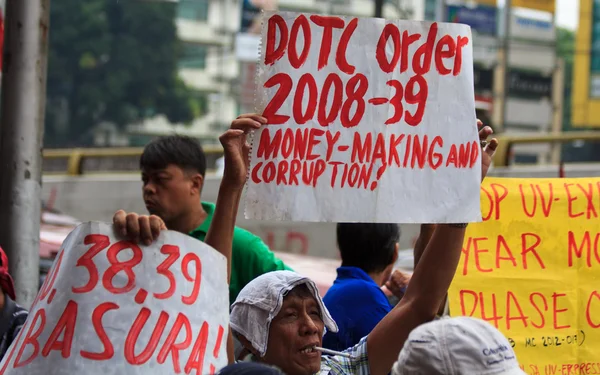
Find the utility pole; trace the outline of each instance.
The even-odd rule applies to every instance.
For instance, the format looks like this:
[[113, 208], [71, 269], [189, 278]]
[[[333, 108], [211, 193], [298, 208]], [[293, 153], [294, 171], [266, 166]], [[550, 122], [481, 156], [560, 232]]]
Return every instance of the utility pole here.
[[376, 18], [383, 18], [383, 9], [384, 1], [386, 0], [373, 0], [375, 1], [374, 16]]
[[39, 248], [41, 209], [42, 147], [45, 107], [45, 95], [48, 41], [50, 0], [25, 1], [21, 0], [6, 0], [4, 53], [0, 123], [0, 244], [9, 257], [9, 270], [15, 280], [15, 285], [17, 301], [25, 307], [30, 307], [38, 291], [39, 277]]
[[440, 22], [447, 22], [446, 17], [446, 0], [439, 0], [436, 2], [435, 17], [435, 21]]
[[504, 25], [503, 51], [503, 93], [501, 111], [500, 115], [501, 121], [499, 121], [500, 130], [505, 130], [506, 126], [507, 108], [507, 102], [509, 94], [510, 80], [510, 66], [509, 61], [510, 39], [511, 9], [511, 0], [505, 0]]

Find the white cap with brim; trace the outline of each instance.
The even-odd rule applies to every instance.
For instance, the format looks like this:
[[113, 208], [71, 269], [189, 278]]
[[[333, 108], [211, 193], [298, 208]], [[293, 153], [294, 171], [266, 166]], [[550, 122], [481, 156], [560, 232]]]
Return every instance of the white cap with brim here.
[[274, 271], [262, 275], [253, 280], [242, 289], [232, 307], [230, 318], [230, 326], [233, 331], [245, 337], [259, 353], [261, 357], [265, 355], [267, 348], [270, 325], [272, 321], [278, 314], [283, 304], [284, 296], [297, 286], [305, 284], [319, 305], [322, 319], [326, 329], [332, 332], [338, 332], [338, 327], [325, 306], [314, 282], [308, 278], [291, 271]]
[[503, 334], [490, 324], [482, 320], [468, 317], [445, 318], [421, 325], [411, 332], [398, 358], [392, 369], [392, 375], [522, 375], [526, 373], [520, 369], [516, 356], [510, 344]]

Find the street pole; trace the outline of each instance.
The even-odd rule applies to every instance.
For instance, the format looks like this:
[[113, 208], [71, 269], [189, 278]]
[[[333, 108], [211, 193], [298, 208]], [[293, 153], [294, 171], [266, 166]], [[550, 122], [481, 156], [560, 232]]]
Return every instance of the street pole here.
[[41, 208], [42, 145], [45, 109], [45, 91], [46, 79], [50, 0], [25, 1], [21, 0], [6, 0], [4, 53], [0, 121], [0, 245], [8, 255], [10, 272], [15, 280], [17, 302], [26, 307], [30, 307], [38, 291], [39, 277], [39, 248]]
[[386, 0], [374, 0], [375, 2], [374, 17], [377, 18], [383, 18], [383, 9], [384, 1]]
[[509, 96], [510, 78], [509, 54], [510, 46], [510, 35], [511, 13], [511, 0], [505, 0], [504, 28], [503, 49], [503, 94], [501, 112], [500, 130], [504, 131], [506, 127], [507, 101]]
[[439, 0], [436, 2], [435, 17], [435, 21], [440, 22], [445, 22], [446, 20], [446, 0]]

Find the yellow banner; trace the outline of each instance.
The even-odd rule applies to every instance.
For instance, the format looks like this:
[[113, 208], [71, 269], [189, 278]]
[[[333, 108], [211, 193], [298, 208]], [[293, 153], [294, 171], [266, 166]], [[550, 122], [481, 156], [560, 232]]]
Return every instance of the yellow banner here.
[[481, 186], [481, 206], [484, 222], [469, 226], [460, 263], [449, 293], [450, 312], [454, 315], [474, 316], [486, 320], [502, 331], [513, 345], [522, 368], [529, 374], [600, 374], [600, 178], [570, 179], [513, 179], [489, 178]]
[[[511, 6], [515, 7], [519, 7], [539, 10], [554, 13], [555, 11], [555, 0], [512, 0]], [[476, 3], [479, 5], [497, 6], [497, 0], [476, 0]]]
[[497, 5], [497, 0], [478, 0], [475, 2], [479, 5], [486, 5], [496, 7]]
[[515, 7], [520, 7], [532, 9], [554, 13], [555, 11], [555, 0], [512, 0], [511, 5]]

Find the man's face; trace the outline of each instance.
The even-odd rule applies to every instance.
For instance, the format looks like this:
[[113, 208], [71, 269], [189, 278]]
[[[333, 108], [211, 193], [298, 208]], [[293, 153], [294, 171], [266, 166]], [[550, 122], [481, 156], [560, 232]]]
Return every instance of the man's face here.
[[185, 214], [194, 203], [198, 204], [202, 178], [199, 174], [195, 174], [185, 171], [179, 167], [174, 165], [169, 165], [167, 168], [158, 170], [142, 170], [143, 192], [143, 198], [147, 209], [150, 214], [156, 215], [163, 219], [167, 224], [177, 218]]
[[277, 366], [288, 375], [310, 375], [320, 372], [321, 353], [311, 349], [315, 346], [321, 346], [324, 325], [318, 304], [312, 295], [292, 293], [285, 297], [281, 310], [271, 323], [268, 341], [267, 351], [263, 359], [266, 363]]

